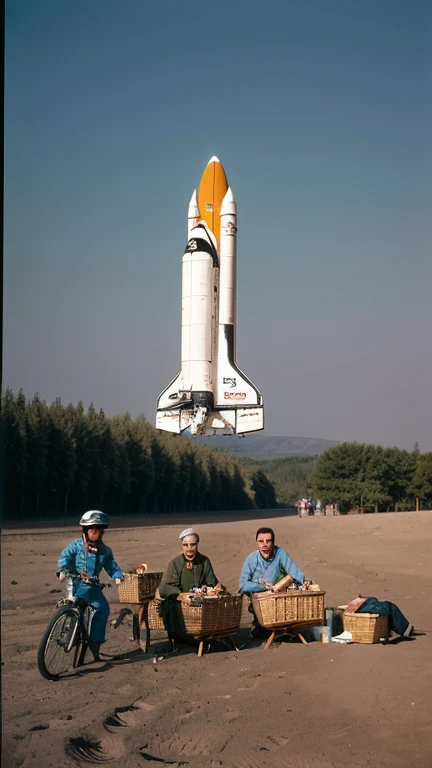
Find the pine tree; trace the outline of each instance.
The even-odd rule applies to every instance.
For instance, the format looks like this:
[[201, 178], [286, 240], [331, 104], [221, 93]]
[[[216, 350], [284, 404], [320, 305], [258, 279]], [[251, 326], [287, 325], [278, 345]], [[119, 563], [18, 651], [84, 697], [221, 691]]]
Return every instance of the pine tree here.
[[49, 437], [50, 429], [50, 421], [48, 409], [45, 401], [41, 401], [36, 393], [27, 408], [27, 453], [28, 455], [26, 477], [28, 486], [30, 491], [30, 498], [28, 502], [34, 503], [34, 513], [37, 519], [40, 515], [40, 504], [41, 494], [45, 482], [47, 478], [48, 468]]
[[27, 435], [25, 413], [22, 409], [22, 399], [19, 405], [9, 387], [5, 392], [2, 401], [1, 419], [2, 423], [2, 435], [5, 458], [5, 514], [10, 520], [24, 515], [24, 497], [27, 466]]

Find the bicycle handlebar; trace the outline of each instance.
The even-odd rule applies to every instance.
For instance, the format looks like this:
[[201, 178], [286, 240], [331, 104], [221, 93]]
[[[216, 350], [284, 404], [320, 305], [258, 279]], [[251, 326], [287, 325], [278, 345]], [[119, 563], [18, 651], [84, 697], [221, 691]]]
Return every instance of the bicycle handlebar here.
[[93, 576], [87, 575], [86, 578], [81, 578], [80, 574], [72, 573], [61, 569], [55, 573], [58, 579], [60, 578], [60, 574], [63, 573], [65, 574], [65, 578], [69, 578], [72, 580], [79, 580], [84, 583], [88, 583], [99, 588], [103, 589], [107, 587], [111, 587], [111, 584], [107, 583], [101, 582], [97, 576]]

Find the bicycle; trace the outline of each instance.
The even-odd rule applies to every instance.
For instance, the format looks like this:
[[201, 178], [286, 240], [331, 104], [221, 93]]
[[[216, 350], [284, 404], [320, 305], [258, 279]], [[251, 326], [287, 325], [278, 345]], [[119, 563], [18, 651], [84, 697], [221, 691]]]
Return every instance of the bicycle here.
[[[90, 640], [91, 622], [96, 609], [80, 597], [72, 596], [71, 589], [67, 587], [69, 595], [58, 602], [56, 606], [57, 610], [46, 627], [38, 648], [37, 661], [39, 672], [46, 680], [56, 680], [62, 675], [84, 664], [85, 656]], [[112, 585], [100, 582], [97, 576], [89, 576], [86, 582], [103, 589]], [[69, 584], [80, 577], [74, 574], [67, 573], [66, 577], [70, 580]]]

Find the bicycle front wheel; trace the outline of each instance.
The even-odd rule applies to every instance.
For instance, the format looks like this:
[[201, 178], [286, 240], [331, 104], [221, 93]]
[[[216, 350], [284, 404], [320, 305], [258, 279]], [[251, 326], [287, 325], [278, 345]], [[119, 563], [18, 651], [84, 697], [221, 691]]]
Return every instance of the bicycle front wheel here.
[[55, 680], [61, 675], [72, 671], [76, 663], [76, 657], [81, 648], [80, 637], [80, 620], [78, 611], [70, 606], [63, 606], [53, 616], [46, 628], [39, 646], [37, 660], [39, 671], [43, 677], [49, 680]]

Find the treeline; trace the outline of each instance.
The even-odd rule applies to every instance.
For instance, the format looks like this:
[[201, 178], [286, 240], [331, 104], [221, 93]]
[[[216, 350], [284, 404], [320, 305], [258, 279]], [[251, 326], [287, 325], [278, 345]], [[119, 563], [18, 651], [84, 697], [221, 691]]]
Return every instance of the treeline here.
[[143, 515], [149, 513], [167, 513], [259, 508], [274, 505], [274, 491], [259, 467], [254, 471], [245, 471], [238, 460], [224, 452], [216, 452], [195, 445], [193, 439], [162, 433], [149, 424], [143, 416], [134, 419], [127, 413], [110, 419], [91, 405], [86, 412], [82, 403], [63, 405], [58, 398], [50, 406], [36, 394], [31, 401], [27, 401], [22, 390], [16, 395], [8, 388], [2, 397], [0, 427], [3, 473], [3, 519], [55, 518], [82, 513], [84, 509], [100, 508], [112, 515]]
[[317, 461], [317, 457], [309, 457], [293, 456], [284, 458], [258, 462], [251, 459], [245, 459], [241, 460], [249, 470], [255, 473], [259, 471], [264, 475], [274, 495], [274, 504], [269, 506], [285, 505], [292, 506], [303, 496], [309, 497], [312, 493], [312, 476]]
[[128, 413], [110, 419], [91, 405], [86, 412], [82, 403], [63, 405], [58, 398], [50, 406], [36, 395], [28, 402], [21, 389], [17, 396], [8, 388], [1, 399], [0, 436], [3, 519], [57, 518], [82, 513], [83, 509], [102, 508], [109, 514], [121, 515], [274, 508], [279, 505], [293, 505], [303, 496], [338, 505], [343, 513], [356, 506], [378, 511], [414, 508], [417, 498], [421, 507], [432, 509], [432, 453], [421, 454], [417, 447], [412, 451], [353, 443], [346, 443], [330, 448], [318, 457], [295, 457], [261, 462], [235, 458], [226, 451], [197, 446], [192, 438], [174, 436], [157, 430], [141, 416], [134, 420]]
[[393, 511], [399, 509], [414, 509], [417, 499], [421, 508], [432, 509], [432, 453], [421, 454], [416, 446], [412, 452], [400, 449], [354, 443], [344, 443], [328, 449], [318, 457], [288, 457], [284, 459], [265, 461], [242, 460], [251, 471], [261, 470], [275, 493], [276, 504], [293, 505], [303, 497], [321, 500], [325, 504], [337, 504], [342, 513], [352, 508], [361, 507], [366, 511]]
[[417, 497], [422, 508], [432, 509], [432, 453], [421, 454], [416, 446], [412, 452], [400, 449], [354, 443], [344, 443], [326, 450], [317, 460], [311, 480], [314, 495], [325, 503], [337, 503], [342, 513], [357, 506], [367, 511], [388, 511], [400, 509], [414, 509]]

